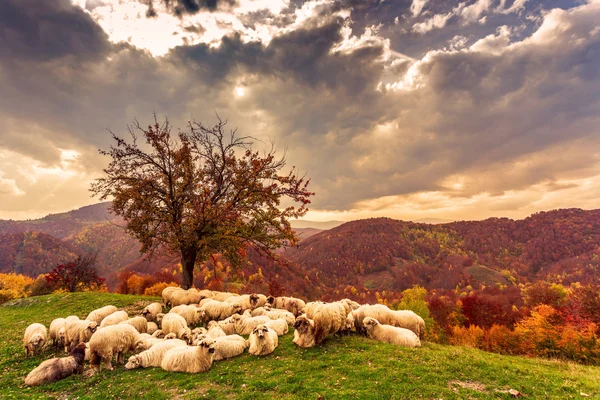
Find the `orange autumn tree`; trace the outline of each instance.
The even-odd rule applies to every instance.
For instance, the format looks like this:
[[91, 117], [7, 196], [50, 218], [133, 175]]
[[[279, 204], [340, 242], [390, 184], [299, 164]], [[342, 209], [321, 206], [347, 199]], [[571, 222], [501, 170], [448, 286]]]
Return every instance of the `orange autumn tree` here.
[[[186, 289], [192, 286], [194, 266], [205, 261], [212, 254], [219, 253], [233, 265], [240, 265], [245, 258], [245, 249], [251, 247], [272, 258], [276, 248], [297, 244], [298, 240], [288, 220], [303, 216], [313, 194], [306, 189], [310, 180], [298, 175], [294, 167], [287, 173], [279, 173], [286, 165], [285, 155], [278, 159], [274, 147], [264, 155], [252, 150], [253, 138], [238, 136], [236, 130], [225, 132], [226, 121], [219, 119], [214, 126], [208, 127], [198, 122], [189, 122], [186, 130], [173, 134], [169, 121], [159, 122], [155, 115], [153, 124], [144, 129], [136, 120], [128, 130], [132, 139], [126, 140], [111, 132], [116, 145], [99, 152], [112, 158], [102, 177], [92, 184], [91, 191], [102, 199], [112, 198], [111, 211], [126, 220], [126, 230], [142, 243], [142, 252], [151, 252], [160, 247], [180, 256], [182, 267], [182, 287]], [[145, 145], [141, 146], [137, 140], [137, 134], [144, 138]], [[285, 199], [287, 206], [280, 205]]]

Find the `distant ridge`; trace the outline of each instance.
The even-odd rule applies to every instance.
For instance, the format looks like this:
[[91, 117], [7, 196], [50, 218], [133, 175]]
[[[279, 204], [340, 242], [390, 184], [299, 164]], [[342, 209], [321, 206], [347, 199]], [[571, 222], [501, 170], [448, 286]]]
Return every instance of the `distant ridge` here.
[[331, 229], [346, 223], [346, 221], [316, 221], [300, 220], [291, 221], [292, 228], [313, 228], [322, 230], [326, 230]]

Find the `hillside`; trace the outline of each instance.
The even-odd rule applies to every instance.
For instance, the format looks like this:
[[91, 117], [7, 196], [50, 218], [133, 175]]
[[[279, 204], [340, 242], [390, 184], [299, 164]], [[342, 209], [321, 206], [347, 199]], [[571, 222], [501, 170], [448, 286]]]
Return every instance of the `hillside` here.
[[229, 360], [216, 362], [208, 372], [198, 374], [168, 373], [158, 368], [125, 371], [122, 366], [116, 366], [114, 371], [104, 371], [92, 377], [74, 376], [52, 384], [31, 388], [23, 387], [23, 377], [44, 359], [63, 355], [49, 347], [40, 355], [28, 359], [23, 356], [21, 340], [25, 327], [32, 322], [39, 322], [48, 326], [52, 319], [73, 314], [83, 317], [91, 310], [111, 303], [133, 315], [154, 298], [98, 293], [76, 293], [44, 296], [25, 299], [0, 306], [0, 329], [4, 334], [0, 349], [0, 383], [3, 398], [34, 399], [61, 398], [112, 399], [135, 398], [172, 399], [196, 399], [200, 397], [215, 399], [305, 399], [309, 398], [346, 399], [407, 399], [426, 398], [461, 399], [512, 398], [508, 391], [515, 388], [527, 398], [563, 399], [599, 396], [600, 368], [540, 359], [498, 355], [469, 348], [426, 343], [420, 349], [408, 349], [378, 342], [356, 335], [330, 337], [320, 348], [300, 349], [292, 343], [293, 332], [281, 337], [279, 346], [272, 355], [256, 357], [245, 354]]
[[[565, 209], [539, 213], [522, 220], [495, 218], [482, 221], [463, 221], [436, 225], [381, 218], [352, 221], [325, 231], [312, 228], [296, 228], [302, 242], [296, 247], [280, 250], [282, 266], [249, 251], [250, 264], [241, 271], [228, 277], [239, 286], [250, 285], [249, 276], [261, 274], [262, 288], [284, 287], [291, 293], [308, 297], [336, 298], [353, 291], [401, 291], [416, 284], [431, 289], [452, 289], [470, 285], [475, 288], [530, 282], [554, 277], [567, 285], [574, 282], [600, 283], [600, 210]], [[91, 252], [98, 252], [100, 273], [106, 278], [111, 290], [116, 290], [121, 272], [155, 275], [168, 270], [171, 277], [178, 259], [159, 255], [151, 259], [140, 256], [138, 242], [124, 233], [123, 222], [107, 213], [107, 202], [65, 213], [52, 215], [38, 220], [22, 221], [0, 221], [0, 272], [13, 271], [32, 276], [47, 272], [58, 263], [76, 255]], [[195, 283], [201, 286], [206, 283], [200, 273]], [[209, 273], [212, 268], [210, 264], [200, 269]]]

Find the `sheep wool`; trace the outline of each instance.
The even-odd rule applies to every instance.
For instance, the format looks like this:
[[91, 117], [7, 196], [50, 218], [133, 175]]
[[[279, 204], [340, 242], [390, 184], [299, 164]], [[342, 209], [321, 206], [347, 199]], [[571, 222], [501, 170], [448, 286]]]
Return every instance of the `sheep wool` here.
[[416, 347], [421, 347], [421, 342], [415, 333], [408, 329], [396, 327], [389, 325], [382, 325], [375, 319], [371, 317], [366, 317], [363, 322], [369, 337], [378, 341], [402, 346], [415, 348]]
[[257, 326], [266, 323], [272, 320], [267, 316], [247, 317], [237, 314], [236, 314], [231, 317], [231, 320], [235, 326], [235, 330], [237, 334], [242, 335], [250, 335]]
[[250, 335], [248, 340], [249, 346], [248, 350], [249, 354], [260, 356], [267, 355], [273, 352], [278, 345], [278, 335], [274, 330], [269, 328], [264, 325], [259, 325], [254, 329]]
[[53, 345], [56, 347], [62, 347], [64, 346], [66, 319], [64, 318], [55, 318], [51, 323], [49, 329], [49, 339], [53, 341]]
[[127, 312], [123, 311], [115, 311], [109, 315], [104, 318], [100, 324], [100, 327], [105, 327], [114, 325], [118, 324], [123, 321], [125, 321], [129, 318]]
[[303, 300], [297, 298], [284, 296], [280, 297], [275, 297], [271, 296], [267, 298], [267, 302], [275, 308], [284, 309], [292, 313], [297, 317], [302, 313], [302, 309], [307, 305]]
[[83, 366], [85, 354], [85, 344], [80, 342], [73, 350], [70, 356], [61, 358], [54, 358], [44, 361], [37, 367], [28, 374], [24, 381], [25, 385], [30, 386], [35, 386], [53, 382], [66, 378], [74, 374], [79, 374], [83, 372]]
[[47, 331], [45, 326], [39, 323], [33, 323], [27, 327], [24, 334], [23, 343], [27, 356], [34, 355], [44, 347], [46, 343], [47, 339]]
[[77, 345], [81, 342], [88, 342], [92, 336], [96, 331], [98, 327], [96, 321], [80, 320], [67, 321], [65, 325], [65, 337], [64, 341], [65, 351], [67, 352], [73, 349]]
[[134, 350], [137, 343], [139, 341], [140, 335], [134, 327], [126, 324], [114, 325], [102, 328], [93, 334], [90, 340], [90, 366], [95, 370], [100, 371], [102, 362], [106, 369], [112, 370], [113, 368], [111, 363], [113, 355], [116, 355], [117, 362], [123, 364], [124, 362], [124, 354]]
[[183, 317], [186, 321], [187, 325], [190, 326], [198, 324], [204, 317], [204, 310], [201, 309], [193, 305], [180, 305], [172, 308], [168, 313], [174, 313], [178, 314]]
[[272, 329], [276, 332], [278, 336], [286, 335], [289, 331], [289, 327], [287, 322], [283, 319], [273, 319], [275, 320], [270, 320], [264, 323], [265, 326]]
[[137, 316], [121, 322], [118, 324], [127, 324], [132, 326], [140, 333], [147, 333], [148, 328], [148, 324], [147, 319], [141, 316]]
[[192, 337], [191, 331], [188, 327], [186, 321], [183, 317], [178, 314], [173, 313], [169, 313], [164, 316], [162, 323], [162, 330], [166, 335], [171, 333], [175, 334], [177, 338], [185, 340], [189, 343], [191, 343]]
[[95, 322], [100, 325], [103, 319], [117, 311], [117, 307], [116, 307], [112, 305], [107, 305], [107, 306], [94, 310], [87, 315], [86, 320]]
[[215, 351], [214, 344], [201, 343], [197, 346], [176, 347], [166, 352], [161, 363], [161, 368], [167, 371], [174, 372], [198, 373], [207, 371], [211, 367], [213, 360], [213, 356]]
[[321, 345], [325, 338], [340, 331], [345, 327], [347, 314], [350, 312], [350, 307], [343, 302], [336, 302], [332, 303], [326, 303], [316, 307], [313, 314], [315, 341], [317, 345]]
[[155, 302], [148, 305], [142, 310], [140, 314], [149, 322], [156, 322], [156, 318], [157, 314], [162, 313], [162, 306], [159, 302]]
[[150, 321], [148, 322], [147, 323], [147, 332], [148, 334], [152, 334], [158, 330], [158, 327], [156, 323], [151, 321]]
[[137, 368], [160, 367], [163, 358], [167, 351], [177, 347], [187, 347], [187, 343], [185, 341], [177, 339], [173, 339], [171, 340], [163, 340], [138, 354], [130, 357], [124, 368], [128, 370]]
[[241, 355], [248, 346], [248, 341], [241, 336], [237, 335], [228, 335], [215, 338], [207, 337], [202, 340], [203, 343], [214, 344], [215, 351], [213, 358], [214, 361], [218, 361], [235, 357]]

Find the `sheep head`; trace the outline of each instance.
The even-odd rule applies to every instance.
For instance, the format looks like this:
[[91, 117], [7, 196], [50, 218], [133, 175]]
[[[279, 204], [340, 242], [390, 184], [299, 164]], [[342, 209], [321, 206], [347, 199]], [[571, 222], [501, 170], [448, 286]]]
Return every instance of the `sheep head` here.
[[375, 326], [380, 324], [379, 323], [378, 320], [371, 317], [367, 317], [363, 320], [363, 324], [365, 327], [366, 330], [371, 329]]
[[124, 368], [127, 370], [134, 369], [138, 368], [140, 366], [141, 362], [139, 355], [134, 355], [129, 358], [127, 363]]
[[215, 352], [215, 348], [214, 341], [212, 338], [205, 338], [199, 342], [197, 346], [204, 348], [208, 353], [212, 353], [211, 354]]
[[260, 324], [262, 325], [258, 325], [252, 332], [252, 334], [256, 335], [259, 339], [262, 339], [268, 333], [269, 329], [269, 328], [264, 325]]

